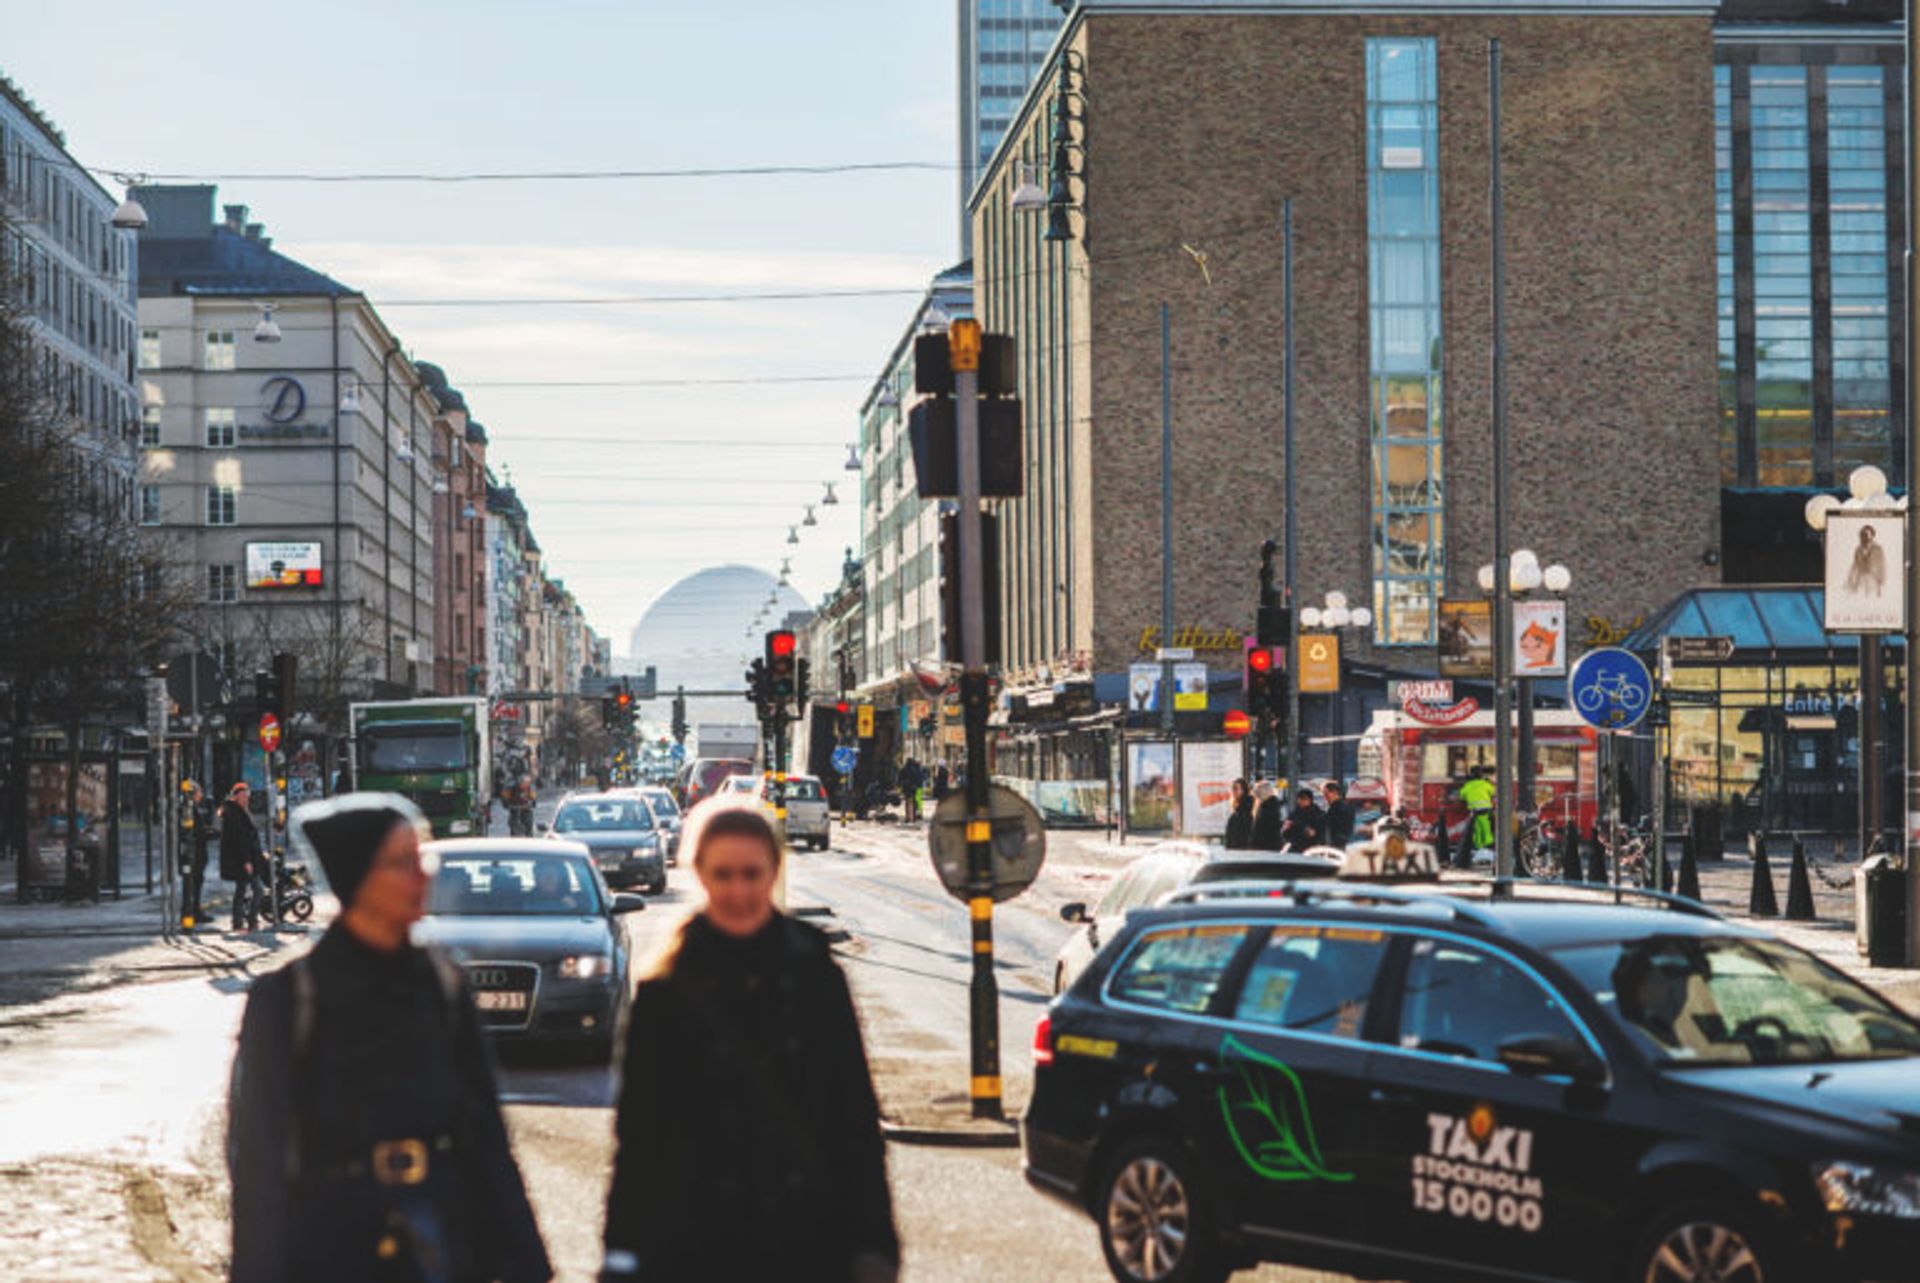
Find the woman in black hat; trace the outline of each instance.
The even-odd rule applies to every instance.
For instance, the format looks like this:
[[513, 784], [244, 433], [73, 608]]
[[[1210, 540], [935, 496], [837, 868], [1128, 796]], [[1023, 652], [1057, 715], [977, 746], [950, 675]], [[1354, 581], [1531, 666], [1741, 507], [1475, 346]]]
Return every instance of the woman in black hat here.
[[503, 1125], [491, 1064], [458, 967], [410, 943], [410, 928], [424, 913], [429, 880], [420, 849], [426, 824], [411, 803], [394, 795], [358, 794], [304, 808], [294, 818], [296, 838], [312, 849], [343, 909], [310, 954], [254, 983], [241, 1029], [230, 1103], [234, 1283], [545, 1283], [552, 1273]]
[[777, 912], [772, 898], [783, 851], [773, 828], [755, 806], [709, 801], [688, 822], [691, 860], [708, 898], [631, 1003], [616, 1130], [618, 1147], [606, 1218], [604, 1281], [634, 1279], [645, 1283], [891, 1283], [899, 1258], [875, 1095], [847, 984], [818, 929]]

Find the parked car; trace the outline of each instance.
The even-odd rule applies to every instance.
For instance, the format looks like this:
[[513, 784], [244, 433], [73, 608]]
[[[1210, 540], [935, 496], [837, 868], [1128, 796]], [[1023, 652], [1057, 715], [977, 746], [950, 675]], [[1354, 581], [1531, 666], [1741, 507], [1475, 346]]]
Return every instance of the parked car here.
[[687, 768], [682, 797], [684, 809], [690, 812], [701, 801], [713, 795], [722, 785], [725, 780], [736, 775], [753, 773], [753, 765], [750, 760], [737, 758], [697, 758]]
[[[830, 806], [823, 784], [818, 778], [804, 775], [789, 775], [785, 786], [786, 828], [790, 846], [805, 842], [814, 850], [825, 850], [831, 846], [831, 819]], [[772, 790], [775, 786], [770, 776], [755, 781], [753, 793], [763, 806], [774, 806]]]
[[1061, 906], [1060, 917], [1079, 928], [1070, 934], [1058, 952], [1054, 976], [1054, 993], [1063, 992], [1095, 957], [1102, 945], [1116, 934], [1129, 910], [1154, 904], [1177, 890], [1197, 882], [1270, 881], [1338, 876], [1341, 863], [1316, 854], [1231, 851], [1221, 846], [1189, 841], [1169, 841], [1149, 848], [1118, 874], [1095, 907], [1078, 901]]
[[1094, 1218], [1111, 1273], [1125, 1283], [1214, 1281], [1260, 1260], [1374, 1278], [1543, 1280], [1588, 1283], [1835, 1283], [1920, 1277], [1920, 1022], [1820, 959], [1687, 902], [1646, 892], [1622, 907], [1611, 891], [1517, 885], [1426, 889], [1323, 882], [1273, 889], [1195, 888], [1135, 915], [1036, 1028], [1034, 1089], [1022, 1132], [1028, 1181]]
[[628, 976], [630, 949], [621, 916], [646, 907], [641, 896], [609, 893], [585, 846], [573, 842], [523, 839], [454, 839], [428, 845], [439, 866], [429, 891], [427, 915], [415, 930], [416, 941], [444, 946], [465, 969], [483, 1029], [501, 1039], [584, 1042], [600, 1059], [610, 1058], [631, 989]]
[[637, 798], [601, 793], [572, 795], [563, 800], [555, 812], [549, 838], [577, 842], [589, 850], [598, 870], [610, 885], [622, 887], [640, 885], [654, 895], [665, 890], [667, 883], [663, 833], [655, 826], [649, 806]]

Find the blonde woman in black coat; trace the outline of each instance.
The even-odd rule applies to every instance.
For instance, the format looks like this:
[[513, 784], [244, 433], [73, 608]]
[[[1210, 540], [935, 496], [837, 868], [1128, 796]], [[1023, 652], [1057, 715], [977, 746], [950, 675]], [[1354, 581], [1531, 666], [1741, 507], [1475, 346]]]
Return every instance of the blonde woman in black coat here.
[[618, 1147], [606, 1218], [604, 1279], [657, 1283], [728, 1283], [779, 1279], [823, 1283], [888, 1283], [897, 1278], [899, 1256], [875, 1097], [858, 1023], [846, 983], [819, 930], [777, 912], [771, 899], [783, 852], [772, 825], [755, 807], [715, 801], [694, 811], [687, 840], [708, 904], [691, 918], [631, 1003], [616, 1126]]

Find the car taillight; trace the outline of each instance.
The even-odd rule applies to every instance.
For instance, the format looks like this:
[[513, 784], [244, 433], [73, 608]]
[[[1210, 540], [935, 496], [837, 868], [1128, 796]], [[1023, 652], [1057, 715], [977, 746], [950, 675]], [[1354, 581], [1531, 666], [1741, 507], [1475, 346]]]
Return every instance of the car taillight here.
[[1051, 1017], [1043, 1015], [1036, 1024], [1033, 1043], [1033, 1061], [1036, 1066], [1053, 1064], [1054, 1059], [1054, 1050], [1051, 1034]]

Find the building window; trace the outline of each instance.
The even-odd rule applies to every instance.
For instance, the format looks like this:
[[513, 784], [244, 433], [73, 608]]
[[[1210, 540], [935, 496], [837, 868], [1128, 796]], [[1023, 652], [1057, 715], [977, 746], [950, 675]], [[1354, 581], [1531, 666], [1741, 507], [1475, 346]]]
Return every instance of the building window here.
[[236, 356], [235, 335], [233, 331], [212, 330], [207, 332], [205, 342], [205, 369], [223, 371], [236, 369]]
[[1892, 462], [1889, 304], [1888, 201], [1886, 162], [1886, 73], [1881, 67], [1835, 66], [1826, 70], [1826, 99], [1832, 359], [1832, 394], [1834, 478], [1843, 482], [1855, 468], [1869, 463], [1887, 469]]
[[230, 526], [237, 523], [237, 490], [231, 486], [215, 485], [208, 488], [206, 494], [206, 523], [210, 526]]
[[138, 355], [139, 366], [143, 369], [158, 369], [161, 364], [160, 332], [155, 329], [142, 329], [140, 333]]
[[215, 604], [229, 604], [239, 600], [239, 566], [233, 563], [215, 563], [208, 566], [208, 601]]
[[161, 407], [157, 405], [148, 405], [142, 407], [139, 444], [144, 448], [153, 448], [161, 445]]
[[1751, 69], [1755, 402], [1757, 481], [1766, 486], [1802, 486], [1813, 482], [1813, 299], [1807, 72], [1803, 67], [1757, 66]]
[[231, 408], [208, 408], [205, 412], [205, 446], [214, 449], [230, 449], [236, 445], [236, 411]]
[[1443, 371], [1438, 170], [1436, 42], [1430, 38], [1386, 38], [1367, 41], [1367, 131], [1370, 354], [1369, 402], [1376, 640], [1382, 645], [1427, 645], [1434, 641], [1437, 600], [1444, 584]]
[[162, 519], [161, 498], [161, 487], [152, 483], [139, 486], [138, 495], [138, 519], [142, 525], [159, 525]]

